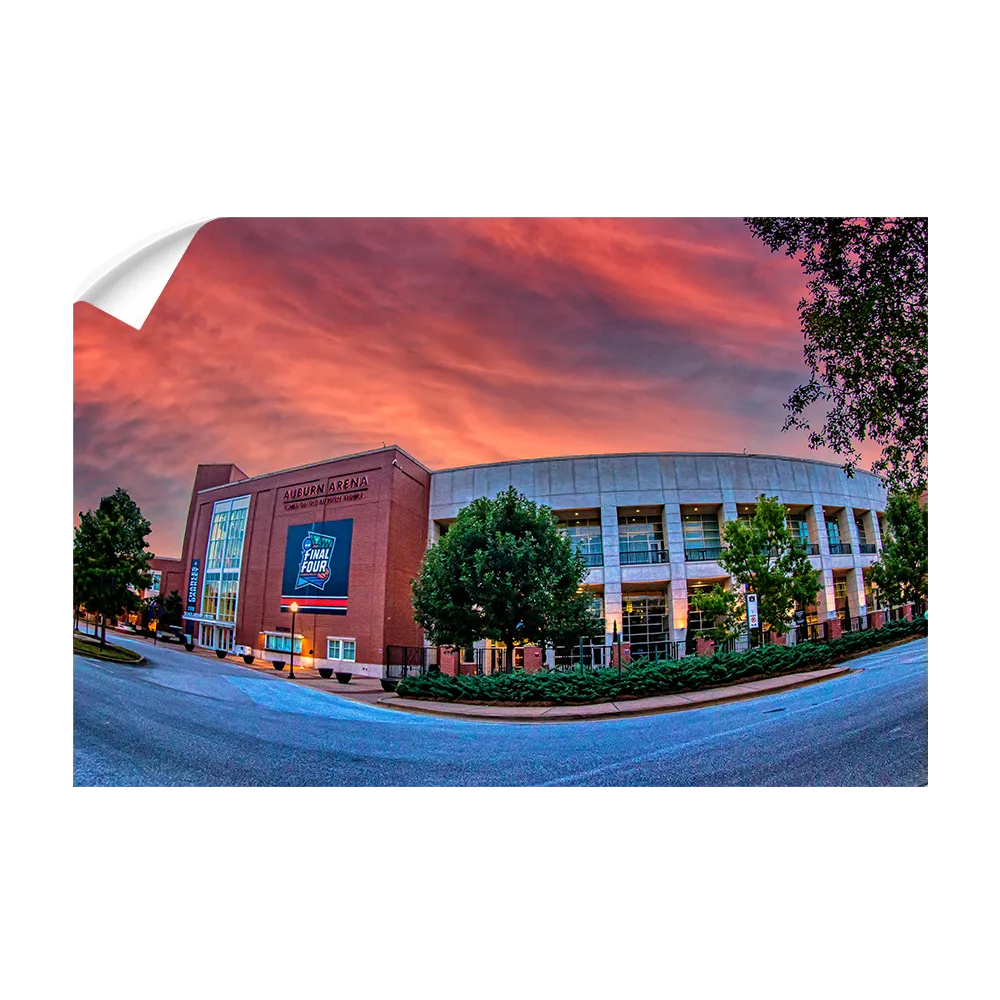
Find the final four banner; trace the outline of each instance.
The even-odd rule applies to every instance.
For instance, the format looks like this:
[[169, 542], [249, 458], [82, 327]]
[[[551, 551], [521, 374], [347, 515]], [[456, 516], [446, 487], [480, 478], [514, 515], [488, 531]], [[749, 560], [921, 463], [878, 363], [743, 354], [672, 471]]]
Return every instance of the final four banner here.
[[288, 612], [293, 601], [297, 603], [299, 613], [341, 615], [347, 614], [349, 569], [353, 529], [353, 518], [335, 521], [289, 526], [287, 533], [281, 595], [281, 611]]

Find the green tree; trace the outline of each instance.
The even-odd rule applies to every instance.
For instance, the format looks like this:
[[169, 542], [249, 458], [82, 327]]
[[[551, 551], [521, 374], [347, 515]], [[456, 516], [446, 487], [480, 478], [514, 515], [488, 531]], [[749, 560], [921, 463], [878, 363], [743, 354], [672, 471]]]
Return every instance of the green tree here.
[[[799, 302], [798, 311], [805, 340], [804, 355], [811, 379], [793, 392], [784, 406], [788, 413], [783, 427], [808, 430], [810, 448], [826, 446], [845, 459], [845, 470], [851, 475], [860, 459], [859, 444], [869, 439], [883, 450], [871, 469], [892, 488], [921, 491], [927, 483], [927, 386], [928, 374], [927, 265], [927, 219], [923, 218], [746, 218], [750, 230], [771, 249], [797, 258], [808, 278], [807, 295]], [[830, 404], [822, 428], [813, 431], [806, 411], [815, 403]]]
[[819, 574], [812, 568], [807, 551], [787, 527], [787, 511], [777, 498], [761, 494], [757, 499], [754, 516], [748, 521], [727, 521], [722, 530], [726, 545], [717, 562], [733, 577], [734, 588], [723, 598], [714, 591], [692, 597], [692, 607], [725, 617], [715, 625], [731, 634], [733, 627], [741, 624], [746, 612], [734, 585], [739, 585], [758, 595], [758, 615], [763, 629], [784, 632], [790, 627], [796, 600], [806, 606], [814, 601], [820, 585]]
[[555, 641], [567, 633], [591, 635], [603, 630], [603, 623], [592, 611], [592, 597], [580, 587], [587, 574], [586, 562], [558, 528], [550, 508], [534, 503], [511, 487], [492, 498], [478, 498], [462, 509], [443, 537], [428, 550], [412, 589], [415, 619], [432, 643], [462, 648], [484, 638], [505, 644], [508, 667], [512, 664], [514, 645], [519, 641], [542, 643]]
[[693, 593], [689, 600], [689, 609], [702, 612], [712, 623], [709, 627], [694, 630], [692, 634], [720, 641], [736, 637], [744, 631], [746, 620], [745, 598], [743, 593], [737, 589], [727, 589], [718, 583], [711, 590]]
[[107, 615], [117, 615], [123, 608], [132, 606], [137, 598], [136, 591], [148, 587], [152, 579], [148, 567], [152, 556], [146, 538], [152, 527], [126, 491], [119, 487], [114, 494], [102, 498], [96, 510], [80, 514], [80, 522], [74, 533], [74, 585], [79, 587], [76, 593], [88, 609], [101, 614], [101, 646], [105, 645]]
[[160, 609], [161, 621], [166, 625], [181, 625], [184, 611], [183, 601], [177, 589], [173, 589], [169, 594], [162, 598]]
[[882, 551], [878, 561], [871, 567], [872, 580], [882, 596], [892, 606], [912, 602], [926, 603], [928, 594], [928, 507], [920, 503], [916, 496], [897, 492], [889, 495], [885, 512], [886, 530], [882, 540]]

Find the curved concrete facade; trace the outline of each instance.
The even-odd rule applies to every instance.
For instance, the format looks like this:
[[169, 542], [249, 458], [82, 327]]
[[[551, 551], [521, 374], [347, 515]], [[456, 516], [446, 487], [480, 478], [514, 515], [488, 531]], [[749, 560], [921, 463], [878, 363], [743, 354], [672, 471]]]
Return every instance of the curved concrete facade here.
[[[813, 564], [821, 573], [822, 586], [816, 601], [815, 620], [866, 613], [865, 576], [881, 547], [880, 517], [885, 510], [885, 491], [876, 477], [860, 471], [850, 480], [839, 466], [819, 461], [776, 456], [717, 453], [640, 453], [578, 456], [485, 464], [431, 472], [428, 544], [432, 544], [461, 508], [477, 497], [492, 496], [512, 485], [531, 499], [549, 506], [569, 524], [582, 517], [588, 517], [594, 545], [587, 584], [601, 598], [609, 630], [615, 623], [627, 631], [622, 608], [631, 606], [630, 595], [664, 595], [670, 640], [682, 642], [687, 638], [688, 587], [728, 581], [727, 572], [711, 556], [711, 547], [692, 548], [690, 530], [715, 513], [720, 523], [750, 512], [758, 495], [777, 496], [808, 529]], [[653, 526], [659, 518], [663, 546], [644, 563], [642, 553], [626, 551], [629, 516]]]

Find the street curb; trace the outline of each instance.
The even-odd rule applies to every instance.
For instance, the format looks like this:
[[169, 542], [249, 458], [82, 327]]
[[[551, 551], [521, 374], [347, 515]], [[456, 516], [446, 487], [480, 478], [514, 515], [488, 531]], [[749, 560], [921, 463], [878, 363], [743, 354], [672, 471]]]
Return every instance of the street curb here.
[[[813, 685], [857, 672], [862, 668], [838, 666], [818, 671], [810, 671], [805, 679], [793, 680], [797, 675], [787, 675], [789, 683], [749, 691], [745, 690], [729, 695], [722, 694], [727, 688], [720, 688], [618, 702], [594, 703], [583, 705], [505, 707], [484, 705], [470, 705], [430, 701], [420, 702], [415, 699], [400, 699], [393, 694], [377, 699], [375, 704], [394, 711], [473, 721], [532, 723], [555, 723], [571, 721], [598, 721], [694, 710], [728, 703], [751, 700]], [[683, 704], [642, 705], [641, 703], [691, 695], [711, 695], [714, 690], [720, 692], [719, 697], [708, 697]], [[557, 715], [546, 716], [553, 709], [570, 709]], [[599, 707], [608, 706], [606, 711], [593, 711]], [[532, 710], [538, 714], [525, 714], [525, 709]]]
[[[128, 662], [117, 661], [102, 657], [94, 656], [74, 649], [72, 654], [103, 663], [108, 663], [115, 666], [140, 667], [144, 665], [148, 662], [145, 656], [139, 654], [140, 658], [136, 661]], [[128, 647], [118, 646], [110, 642], [106, 645], [125, 651], [131, 651], [126, 648]]]

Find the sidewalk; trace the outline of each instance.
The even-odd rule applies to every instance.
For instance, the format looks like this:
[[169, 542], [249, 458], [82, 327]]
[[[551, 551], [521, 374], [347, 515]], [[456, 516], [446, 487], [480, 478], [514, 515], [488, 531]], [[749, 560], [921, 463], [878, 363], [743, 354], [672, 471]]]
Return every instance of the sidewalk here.
[[[321, 679], [316, 668], [296, 665], [293, 683], [351, 700], [388, 709], [428, 715], [491, 721], [524, 722], [551, 722], [622, 718], [641, 715], [694, 709], [756, 698], [821, 682], [851, 673], [851, 668], [843, 663], [827, 668], [685, 693], [580, 705], [538, 706], [503, 706], [407, 699], [382, 690], [380, 679], [355, 674], [346, 686], [333, 678]], [[259, 658], [251, 665], [245, 665], [240, 655], [230, 653], [225, 662], [288, 682], [288, 670], [275, 671], [270, 662]], [[218, 659], [213, 651], [198, 648], [187, 655], [214, 660]], [[128, 638], [152, 646], [152, 640], [136, 634], [124, 633]], [[184, 649], [168, 642], [159, 644], [174, 649]], [[115, 630], [108, 629], [109, 639]]]

